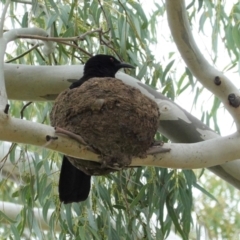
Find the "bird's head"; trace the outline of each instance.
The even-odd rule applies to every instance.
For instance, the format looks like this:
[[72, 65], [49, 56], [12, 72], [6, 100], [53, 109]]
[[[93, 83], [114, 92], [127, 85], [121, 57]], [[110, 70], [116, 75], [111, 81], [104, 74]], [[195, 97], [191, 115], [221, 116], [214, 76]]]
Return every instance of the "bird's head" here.
[[121, 62], [114, 57], [110, 55], [106, 55], [100, 54], [92, 57], [87, 61], [84, 67], [84, 75], [94, 75], [94, 77], [115, 77], [115, 75], [119, 69], [124, 68], [134, 68], [133, 66], [127, 63]]

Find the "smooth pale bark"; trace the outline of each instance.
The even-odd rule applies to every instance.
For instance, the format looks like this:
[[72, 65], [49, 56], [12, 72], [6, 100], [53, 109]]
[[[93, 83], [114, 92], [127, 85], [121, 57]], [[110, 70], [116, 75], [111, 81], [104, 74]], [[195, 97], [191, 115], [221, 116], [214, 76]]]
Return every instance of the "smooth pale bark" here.
[[[37, 101], [41, 100], [44, 101], [54, 100], [57, 95], [80, 77], [82, 76], [83, 66], [74, 65], [72, 66], [29, 66], [23, 65], [5, 64], [5, 74], [7, 91], [9, 98], [13, 99]], [[126, 83], [139, 89], [144, 94], [154, 100], [158, 103], [161, 114], [159, 125], [159, 131], [173, 142], [186, 143], [193, 143], [220, 137], [216, 133], [200, 121], [160, 93], [130, 76], [123, 73], [118, 73], [117, 77]], [[218, 163], [214, 162], [210, 163], [208, 161], [191, 164], [187, 166], [175, 159], [175, 164], [171, 163], [164, 163], [160, 161], [155, 161], [151, 155], [144, 162], [144, 159], [136, 159], [137, 164], [142, 160], [142, 165], [146, 165], [146, 162], [151, 165], [166, 167], [179, 167], [190, 168], [211, 166], [210, 170], [238, 188], [240, 188], [240, 178], [236, 173], [236, 169], [239, 169], [240, 161], [235, 161], [230, 164], [225, 164], [220, 166], [212, 166], [222, 164], [229, 161], [229, 157], [236, 158], [231, 153], [226, 160], [220, 159]], [[35, 123], [25, 121], [17, 119], [13, 119], [18, 126], [18, 139], [27, 143], [43, 146], [46, 144], [45, 135], [54, 135], [54, 131], [51, 127]], [[99, 160], [97, 156], [86, 150], [82, 151], [78, 144], [71, 140], [64, 138], [59, 138], [59, 141], [64, 141], [64, 144], [51, 143], [47, 147], [70, 155], [96, 161]], [[11, 128], [8, 124], [9, 128], [2, 127], [2, 137], [5, 130], [5, 137], [1, 140], [13, 141], [16, 136], [10, 135]], [[25, 132], [31, 125], [31, 129], [27, 135], [29, 140], [22, 139], [21, 131]], [[218, 152], [218, 146], [216, 143], [214, 151]], [[34, 131], [34, 138], [30, 134]], [[167, 147], [173, 148], [173, 145]], [[11, 140], [8, 136], [12, 136]], [[158, 155], [158, 159], [162, 158]], [[57, 144], [58, 149], [55, 148]], [[180, 158], [181, 154], [177, 157]]]
[[[230, 81], [224, 74], [213, 67], [204, 57], [200, 51], [193, 37], [188, 19], [188, 15], [186, 10], [185, 1], [183, 0], [173, 1], [175, 0], [166, 0], [166, 8], [167, 12], [168, 22], [173, 38], [182, 57], [188, 67], [193, 74], [201, 83], [221, 100], [225, 107], [233, 117], [237, 127], [239, 130], [240, 124], [240, 108], [235, 108], [230, 105], [228, 99], [228, 95], [233, 93], [237, 96], [239, 96], [239, 91]], [[239, 178], [240, 164], [239, 160], [237, 161], [210, 168], [211, 172], [212, 171], [222, 178], [231, 183], [235, 186], [239, 188]], [[216, 85], [214, 81], [217, 76], [222, 84]]]
[[2, 113], [5, 109], [7, 104], [7, 96], [5, 83], [4, 74], [3, 65], [4, 67], [4, 55], [7, 44], [4, 38], [2, 36], [0, 39], [0, 72], [0, 110]]
[[[173, 37], [181, 56], [192, 73], [202, 85], [211, 91], [215, 95], [220, 99], [224, 106], [233, 117], [238, 129], [239, 129], [240, 125], [240, 108], [235, 108], [230, 105], [228, 99], [228, 95], [232, 93], [239, 95], [239, 91], [235, 85], [221, 72], [212, 66], [204, 57], [194, 40], [190, 27], [187, 13], [184, 0], [173, 1], [171, 0], [166, 0], [166, 7], [168, 19], [169, 26]], [[217, 76], [221, 82], [218, 86], [214, 81]]]
[[[240, 135], [237, 133], [230, 136], [218, 138], [191, 144], [178, 143], [165, 143], [163, 148], [170, 149], [170, 152], [152, 154], [143, 159], [137, 158], [133, 158], [131, 166], [155, 166], [173, 168], [185, 168], [189, 169], [209, 167], [228, 162], [240, 158]], [[9, 117], [1, 121], [0, 122], [0, 139], [6, 141], [14, 142], [37, 145], [38, 146], [43, 146], [50, 149], [58, 151], [71, 156], [96, 161], [100, 161], [100, 157], [85, 148], [74, 141], [70, 139], [58, 136], [57, 140], [46, 141], [46, 135], [54, 136], [54, 129], [49, 126], [24, 120]], [[163, 147], [155, 147], [156, 151]]]
[[[48, 34], [45, 30], [38, 28], [29, 28], [13, 29], [3, 34], [3, 27], [5, 16], [6, 11], [10, 1], [7, 1], [4, 8], [1, 19], [0, 24], [0, 111], [3, 112], [7, 112], [7, 102], [8, 98], [6, 90], [6, 86], [4, 72], [4, 57], [6, 48], [8, 43], [17, 39], [19, 35], [24, 34], [30, 34], [42, 36], [48, 36]], [[54, 51], [55, 45], [56, 44], [50, 41], [44, 41], [43, 44], [44, 45], [43, 50], [44, 54], [47, 55]], [[1, 118], [5, 117], [6, 116], [2, 115]], [[18, 91], [18, 88], [14, 90]]]

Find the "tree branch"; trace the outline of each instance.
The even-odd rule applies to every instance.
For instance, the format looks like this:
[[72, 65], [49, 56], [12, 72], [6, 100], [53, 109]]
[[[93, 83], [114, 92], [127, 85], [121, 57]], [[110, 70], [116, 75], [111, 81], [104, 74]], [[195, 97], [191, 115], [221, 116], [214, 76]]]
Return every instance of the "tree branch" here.
[[32, 51], [40, 46], [40, 45], [41, 44], [37, 43], [34, 45], [29, 49], [23, 53], [5, 62], [6, 63], [10, 63], [18, 59], [19, 59]]
[[2, 112], [6, 109], [7, 103], [7, 95], [5, 83], [4, 76], [4, 69], [3, 71], [4, 65], [4, 55], [6, 48], [7, 45], [5, 40], [2, 36], [2, 38], [0, 38], [0, 112]]
[[[240, 135], [237, 133], [228, 137], [216, 138], [211, 140], [190, 144], [164, 144], [163, 148], [170, 148], [171, 152], [148, 155], [145, 159], [135, 158], [132, 161], [132, 166], [156, 166], [174, 168], [203, 168], [221, 164], [240, 158], [240, 150], [239, 146], [240, 142]], [[64, 138], [59, 135], [57, 140], [46, 141], [46, 135], [54, 136], [55, 132], [52, 127], [41, 124], [19, 119], [9, 117], [1, 120], [0, 129], [0, 140], [42, 146], [50, 149], [61, 152], [69, 156], [97, 161], [100, 161], [100, 157], [91, 152], [71, 139]]]
[[36, 35], [22, 34], [18, 34], [17, 38], [18, 37], [19, 38], [36, 39], [44, 41], [53, 41], [57, 42], [70, 41], [81, 41], [85, 40], [86, 36], [96, 32], [101, 32], [102, 34], [102, 29], [100, 28], [93, 30], [85, 32], [85, 33], [79, 36], [64, 38], [60, 37], [56, 37], [40, 36]]
[[[11, 41], [13, 41], [17, 39], [19, 35], [28, 35], [37, 36], [48, 37], [48, 33], [44, 30], [39, 28], [18, 28], [20, 29], [15, 29], [9, 30], [9, 31], [4, 33], [4, 37], [6, 44]], [[44, 45], [43, 49], [43, 53], [46, 55], [48, 55], [54, 51], [56, 45], [55, 42], [49, 41], [43, 41]]]
[[4, 37], [3, 36], [3, 31], [5, 19], [7, 11], [8, 8], [11, 1], [12, 0], [7, 0], [4, 6], [4, 8], [1, 15], [0, 24], [0, 38]]
[[55, 136], [55, 132], [54, 128], [46, 125], [25, 120], [9, 117], [0, 121], [0, 139], [4, 141], [20, 143], [36, 145], [37, 146], [43, 147], [64, 153], [64, 154], [72, 156], [86, 159], [90, 159], [94, 161], [99, 161], [98, 156], [92, 152], [88, 151], [82, 146], [81, 146], [75, 141], [71, 139], [58, 136], [58, 140], [53, 140], [47, 141], [46, 136], [50, 135], [51, 136]]
[[6, 116], [7, 100], [7, 96], [5, 84], [4, 73], [4, 69], [3, 71], [4, 65], [4, 57], [7, 44], [7, 43], [3, 35], [3, 30], [5, 18], [8, 7], [10, 3], [10, 0], [7, 0], [6, 5], [5, 3], [3, 11], [1, 15], [0, 26], [0, 110], [3, 111], [2, 117], [4, 117], [4, 113]]
[[240, 129], [240, 108], [233, 107], [231, 103], [228, 99], [229, 94], [234, 94], [237, 98], [239, 95], [239, 91], [224, 74], [216, 69], [211, 65], [208, 62], [204, 57], [197, 46], [192, 35], [188, 19], [184, 0], [173, 1], [171, 0], [166, 0], [166, 7], [169, 25], [172, 35], [180, 53], [186, 64], [196, 78], [208, 89], [217, 96], [218, 96], [223, 103], [225, 107], [233, 117], [235, 121], [237, 128]]
[[[5, 64], [5, 68], [6, 86], [10, 99], [16, 99], [30, 101], [45, 101], [54, 100], [59, 93], [69, 87], [71, 83], [79, 79], [82, 75], [83, 71], [83, 65], [61, 66], [32, 66], [12, 64]], [[207, 126], [173, 102], [164, 96], [159, 92], [144, 84], [130, 76], [123, 73], [119, 72], [116, 77], [123, 81], [123, 82], [139, 89], [144, 94], [158, 103], [161, 113], [161, 117], [159, 127], [160, 132], [174, 142], [191, 143], [219, 137], [216, 133]], [[238, 160], [233, 162], [209, 168], [210, 170], [236, 187], [240, 189], [240, 177], [236, 170], [240, 168], [240, 160]], [[53, 132], [45, 131], [49, 135], [53, 134]], [[50, 131], [54, 131], [52, 127]]]

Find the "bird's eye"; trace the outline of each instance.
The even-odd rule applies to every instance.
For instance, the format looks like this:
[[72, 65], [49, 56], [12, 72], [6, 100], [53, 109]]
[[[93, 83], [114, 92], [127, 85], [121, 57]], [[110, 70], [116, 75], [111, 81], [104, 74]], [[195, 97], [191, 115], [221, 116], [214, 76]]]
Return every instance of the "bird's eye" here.
[[110, 61], [113, 62], [114, 62], [114, 60], [111, 56]]

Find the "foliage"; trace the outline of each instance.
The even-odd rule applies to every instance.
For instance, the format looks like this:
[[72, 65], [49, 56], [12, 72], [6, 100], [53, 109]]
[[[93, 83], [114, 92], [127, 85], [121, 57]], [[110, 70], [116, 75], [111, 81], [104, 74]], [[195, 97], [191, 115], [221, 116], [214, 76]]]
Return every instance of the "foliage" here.
[[[0, 212], [1, 225], [0, 232], [3, 239], [118, 239], [165, 239], [173, 230], [184, 239], [188, 239], [190, 235], [200, 238], [198, 229], [194, 234], [192, 229], [203, 225], [212, 239], [218, 239], [220, 229], [223, 239], [231, 239], [238, 229], [239, 219], [233, 206], [228, 206], [227, 202], [236, 201], [236, 190], [224, 185], [220, 180], [216, 183], [214, 178], [205, 171], [201, 178], [202, 188], [192, 170], [176, 170], [147, 167], [141, 167], [112, 174], [106, 177], [93, 177], [93, 184], [90, 198], [84, 203], [68, 205], [60, 205], [57, 189], [61, 155], [31, 146], [14, 145], [9, 154], [14, 169], [19, 168], [16, 174], [6, 174], [0, 182], [0, 192], [1, 200], [19, 204], [23, 206], [15, 220]], [[40, 1], [34, 0], [25, 5], [18, 0], [11, 2], [7, 22], [7, 29], [36, 26], [48, 30], [52, 37], [69, 37], [78, 36], [101, 27], [102, 31], [87, 34], [83, 39], [76, 42], [58, 43], [55, 52], [47, 58], [41, 53], [40, 47], [33, 48], [37, 41], [18, 40], [7, 49], [5, 62], [33, 65], [59, 65], [84, 63], [89, 56], [98, 53], [112, 54], [136, 66], [136, 71], [127, 72], [154, 88], [159, 88], [165, 95], [173, 100], [191, 92], [193, 100], [192, 107], [198, 107], [204, 92], [203, 87], [198, 84], [188, 69], [183, 64], [174, 48], [169, 31], [161, 31], [160, 25], [167, 30], [167, 23], [164, 2], [152, 2], [152, 10], [147, 11], [144, 4], [137, 1], [107, 0], [58, 1], [50, 0]], [[203, 37], [210, 28], [211, 41], [209, 57], [216, 65], [219, 50], [223, 45], [227, 50], [229, 61], [225, 66], [225, 70], [235, 69], [238, 63], [240, 44], [238, 35], [240, 3], [231, 6], [231, 11], [226, 12], [223, 1], [193, 0], [188, 2], [187, 7], [191, 24]], [[33, 103], [24, 110], [24, 119], [49, 124], [48, 114], [51, 108], [51, 103]], [[219, 131], [217, 114], [221, 106], [219, 100], [212, 97], [212, 104], [209, 110], [201, 112], [202, 121]], [[42, 229], [34, 217], [33, 207], [41, 209], [43, 216], [49, 227], [48, 231]], [[20, 117], [20, 111], [26, 103], [11, 100], [11, 116]], [[161, 46], [159, 51], [153, 51], [163, 39], [169, 47]], [[238, 223], [231, 230], [227, 222], [228, 218]], [[219, 203], [223, 205], [226, 211], [220, 214], [221, 210], [216, 210]], [[20, 151], [20, 155], [16, 159], [16, 150]], [[193, 198], [196, 191], [199, 199]], [[51, 211], [51, 217], [46, 216]], [[219, 217], [224, 221], [219, 223]], [[198, 217], [194, 218], [194, 212]], [[32, 47], [31, 51], [25, 54]]]

